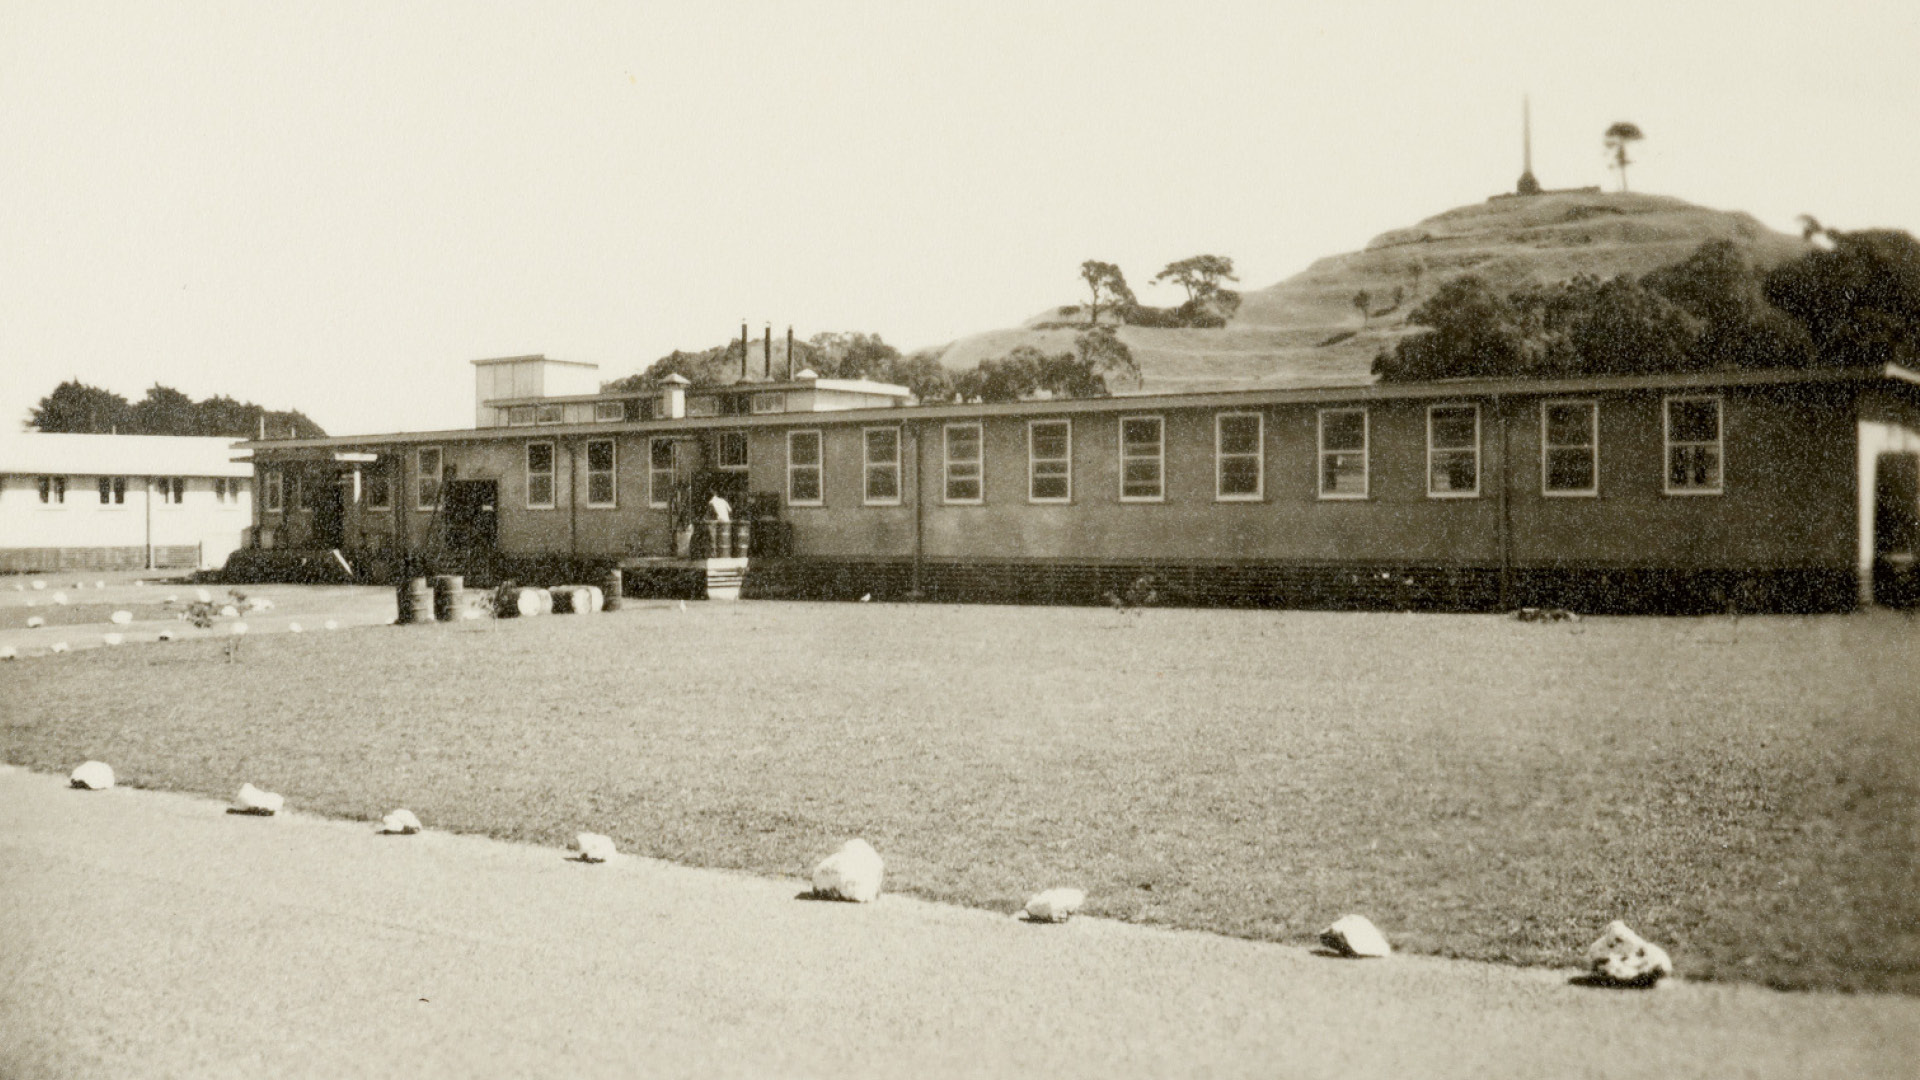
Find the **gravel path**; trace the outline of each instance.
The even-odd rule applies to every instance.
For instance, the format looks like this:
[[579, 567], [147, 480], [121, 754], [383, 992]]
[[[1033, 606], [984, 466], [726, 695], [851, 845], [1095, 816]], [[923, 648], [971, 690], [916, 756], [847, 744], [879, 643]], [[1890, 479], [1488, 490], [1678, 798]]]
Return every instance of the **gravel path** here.
[[144, 791], [72, 792], [60, 778], [0, 768], [0, 1076], [285, 1076], [1087, 1076], [1909, 1076], [1920, 1051], [1920, 999], [1783, 993], [1750, 986], [1687, 984], [1641, 993], [1572, 986], [1569, 973], [1420, 958], [1344, 962], [1295, 948], [1092, 920], [1051, 927], [889, 895], [873, 906], [799, 901], [801, 880], [770, 880], [631, 859], [589, 867], [550, 849], [438, 833], [382, 838], [371, 825], [290, 814], [271, 819], [234, 816], [208, 800]]

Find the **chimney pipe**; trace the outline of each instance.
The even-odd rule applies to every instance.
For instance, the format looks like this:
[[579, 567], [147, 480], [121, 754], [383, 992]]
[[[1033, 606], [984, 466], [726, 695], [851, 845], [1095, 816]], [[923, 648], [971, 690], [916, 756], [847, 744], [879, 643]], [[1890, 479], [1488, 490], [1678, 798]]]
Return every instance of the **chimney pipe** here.
[[741, 345], [740, 378], [743, 382], [748, 375], [747, 358], [749, 335], [747, 322], [743, 320], [741, 331]]
[[786, 376], [788, 381], [792, 380], [794, 372], [794, 353], [793, 328], [790, 323], [787, 329], [786, 340]]
[[771, 322], [765, 324], [763, 343], [763, 376], [771, 382]]

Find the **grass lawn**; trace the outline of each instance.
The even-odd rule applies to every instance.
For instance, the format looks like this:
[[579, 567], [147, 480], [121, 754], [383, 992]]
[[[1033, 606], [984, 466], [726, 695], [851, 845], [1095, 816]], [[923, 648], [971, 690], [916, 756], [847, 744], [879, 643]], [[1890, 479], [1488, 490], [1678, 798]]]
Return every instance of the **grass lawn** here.
[[611, 833], [624, 850], [683, 862], [797, 876], [850, 835], [866, 836], [887, 858], [889, 889], [1009, 911], [1047, 885], [1085, 887], [1091, 913], [1301, 943], [1343, 912], [1365, 913], [1405, 950], [1529, 964], [1569, 965], [1613, 917], [1670, 947], [1684, 975], [1802, 987], [1920, 991], [1920, 624], [1887, 612], [1822, 618], [1604, 619], [1531, 625], [1491, 616], [1151, 610], [1132, 617], [1103, 609], [745, 603], [642, 608], [609, 615], [250, 638], [236, 665], [211, 640], [40, 658], [0, 666], [0, 759], [55, 771], [97, 756], [133, 785], [230, 796], [245, 780], [285, 794], [293, 808], [369, 820], [405, 804], [433, 827], [562, 845], [579, 829]]

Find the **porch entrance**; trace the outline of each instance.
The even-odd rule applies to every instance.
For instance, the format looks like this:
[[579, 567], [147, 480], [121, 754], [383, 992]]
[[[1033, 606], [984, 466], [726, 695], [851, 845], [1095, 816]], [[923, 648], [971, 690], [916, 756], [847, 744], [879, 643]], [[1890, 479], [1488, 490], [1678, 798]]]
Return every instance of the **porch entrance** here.
[[498, 482], [494, 480], [449, 480], [444, 484], [443, 509], [447, 547], [456, 551], [491, 551], [497, 546], [498, 512]]

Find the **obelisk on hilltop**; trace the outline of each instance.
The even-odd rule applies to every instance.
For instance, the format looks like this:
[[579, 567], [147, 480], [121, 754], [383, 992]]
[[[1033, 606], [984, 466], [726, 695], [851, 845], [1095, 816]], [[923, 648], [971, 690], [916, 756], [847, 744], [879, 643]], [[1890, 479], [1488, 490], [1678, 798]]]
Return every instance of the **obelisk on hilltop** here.
[[1531, 169], [1530, 110], [1530, 98], [1523, 95], [1523, 171], [1516, 185], [1516, 195], [1526, 196], [1541, 194], [1543, 189], [1535, 177]]

